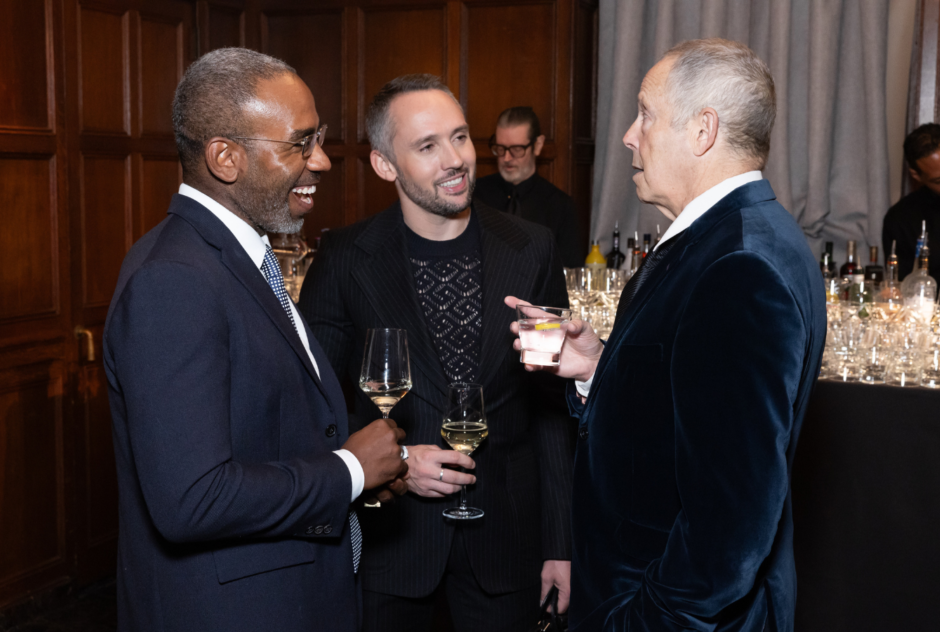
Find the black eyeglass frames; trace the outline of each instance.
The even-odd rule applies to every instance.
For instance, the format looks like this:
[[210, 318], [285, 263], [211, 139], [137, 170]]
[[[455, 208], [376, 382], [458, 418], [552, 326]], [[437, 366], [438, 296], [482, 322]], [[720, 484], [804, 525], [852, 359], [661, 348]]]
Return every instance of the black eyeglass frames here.
[[493, 138], [489, 142], [489, 146], [493, 154], [499, 157], [503, 157], [508, 150], [512, 158], [520, 158], [525, 155], [528, 148], [534, 146], [534, 141], [524, 145], [517, 145], [507, 146], [495, 143]]
[[302, 158], [307, 158], [312, 154], [313, 150], [314, 144], [318, 145], [322, 147], [324, 143], [326, 131], [328, 126], [324, 124], [317, 129], [317, 131], [303, 138], [297, 142], [272, 139], [241, 137], [233, 137], [233, 140], [243, 140], [262, 141], [284, 143], [301, 147]]

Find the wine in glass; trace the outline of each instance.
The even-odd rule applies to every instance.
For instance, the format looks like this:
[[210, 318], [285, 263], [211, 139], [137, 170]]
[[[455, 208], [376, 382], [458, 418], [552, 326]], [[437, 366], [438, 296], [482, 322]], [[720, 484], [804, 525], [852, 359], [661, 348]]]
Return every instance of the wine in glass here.
[[[449, 386], [448, 401], [445, 408], [441, 434], [445, 441], [455, 450], [469, 456], [476, 449], [488, 435], [488, 431], [483, 400], [482, 385], [466, 383], [454, 383]], [[448, 518], [462, 520], [480, 518], [485, 514], [482, 510], [467, 506], [465, 486], [461, 486], [459, 506], [445, 510], [442, 514]]]
[[390, 411], [410, 389], [412, 385], [407, 338], [407, 331], [402, 329], [368, 329], [366, 336], [366, 341], [359, 386], [380, 410], [383, 418], [388, 418]]

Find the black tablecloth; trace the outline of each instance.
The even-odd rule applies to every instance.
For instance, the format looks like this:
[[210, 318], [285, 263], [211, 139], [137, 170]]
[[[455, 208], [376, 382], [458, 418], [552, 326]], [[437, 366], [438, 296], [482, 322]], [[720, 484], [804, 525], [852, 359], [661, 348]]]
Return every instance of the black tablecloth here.
[[940, 630], [940, 461], [940, 391], [820, 381], [811, 401], [798, 445], [793, 472], [794, 537], [798, 580], [796, 632], [807, 632]]

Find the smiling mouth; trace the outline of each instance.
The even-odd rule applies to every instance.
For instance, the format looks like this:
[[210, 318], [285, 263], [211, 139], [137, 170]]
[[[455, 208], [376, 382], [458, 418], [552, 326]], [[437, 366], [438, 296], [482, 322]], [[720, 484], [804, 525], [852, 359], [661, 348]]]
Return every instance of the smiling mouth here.
[[449, 193], [456, 193], [465, 185], [466, 171], [453, 178], [437, 183], [437, 186]]
[[311, 207], [313, 202], [312, 197], [316, 190], [316, 185], [310, 185], [308, 186], [295, 187], [290, 191], [294, 194], [297, 195], [301, 203], [306, 207]]

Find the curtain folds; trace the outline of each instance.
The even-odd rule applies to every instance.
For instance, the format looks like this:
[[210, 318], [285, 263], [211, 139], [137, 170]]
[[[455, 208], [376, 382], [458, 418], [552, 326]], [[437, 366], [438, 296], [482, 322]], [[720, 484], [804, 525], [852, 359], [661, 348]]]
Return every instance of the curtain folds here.
[[643, 76], [670, 47], [682, 40], [717, 36], [744, 42], [768, 63], [775, 80], [777, 95], [777, 116], [766, 173], [779, 199], [802, 227], [813, 252], [821, 253], [824, 241], [834, 240], [836, 261], [845, 262], [845, 241], [855, 239], [862, 262], [868, 262], [867, 244], [879, 245], [883, 217], [889, 205], [889, 181], [885, 90], [886, 80], [889, 0], [600, 0], [597, 138], [591, 235], [608, 245], [615, 220], [626, 235], [664, 231], [669, 222], [656, 208], [638, 202], [631, 176], [631, 154], [621, 139], [636, 116], [636, 99]]

